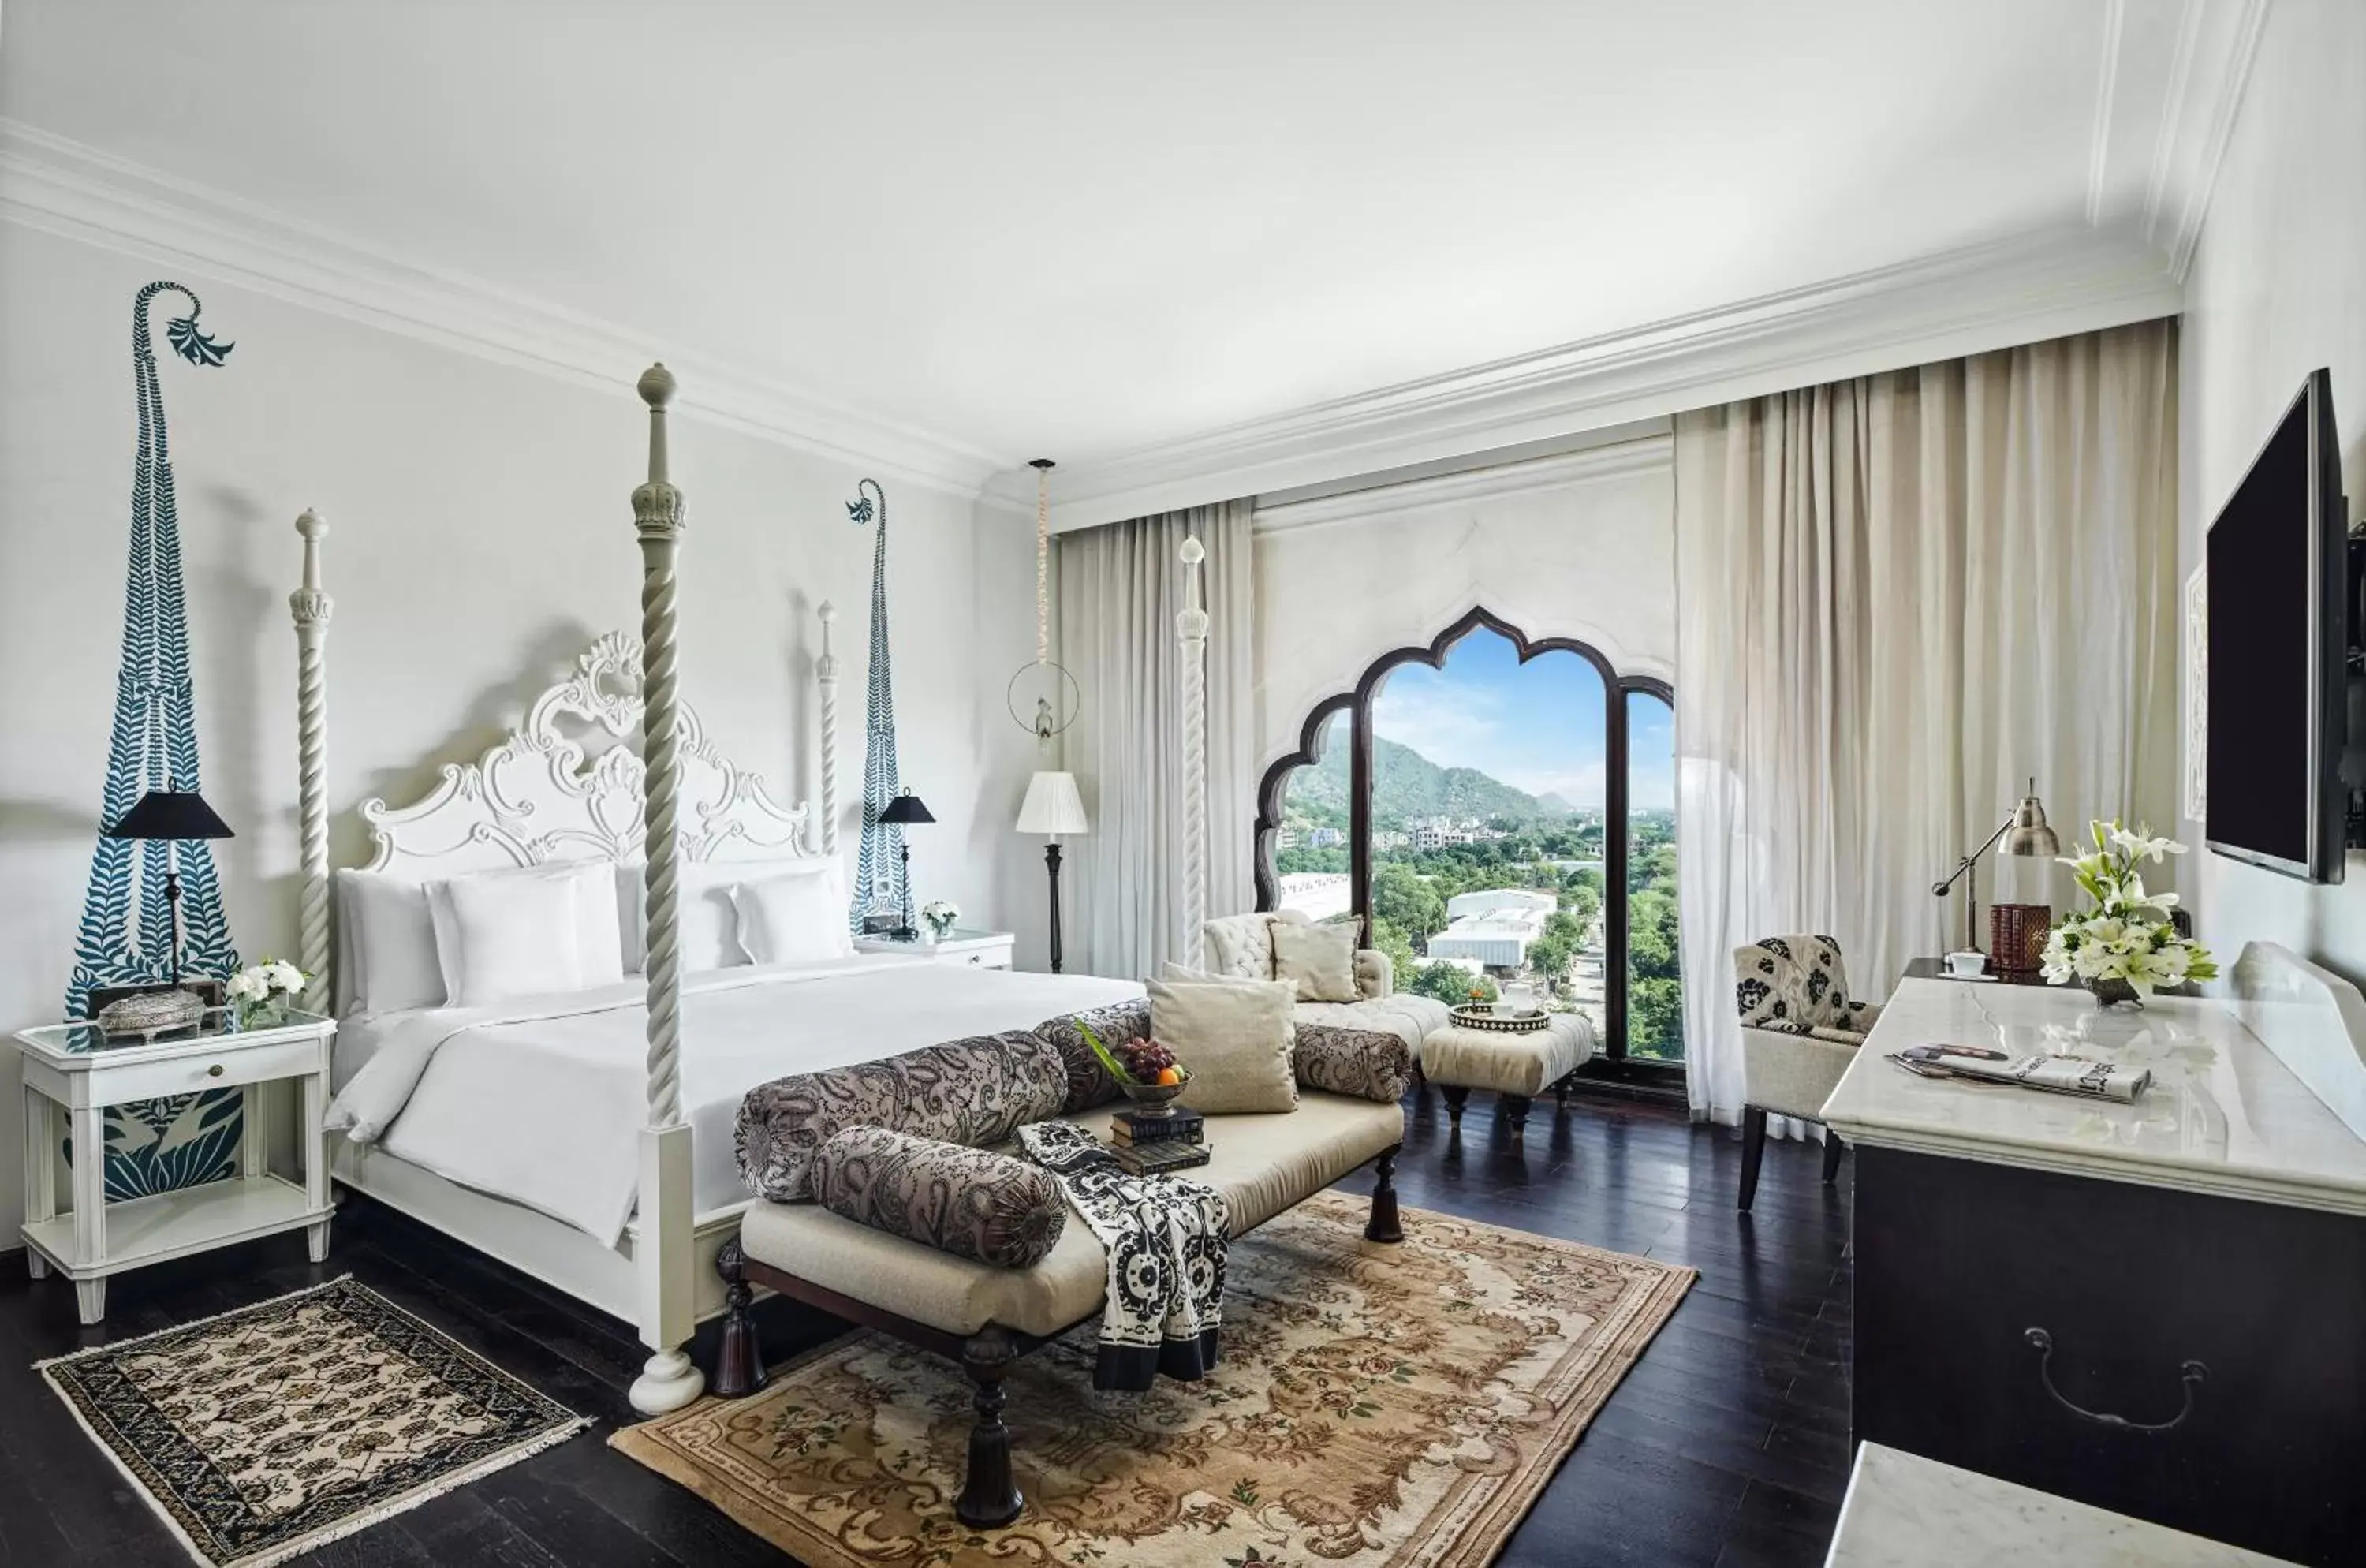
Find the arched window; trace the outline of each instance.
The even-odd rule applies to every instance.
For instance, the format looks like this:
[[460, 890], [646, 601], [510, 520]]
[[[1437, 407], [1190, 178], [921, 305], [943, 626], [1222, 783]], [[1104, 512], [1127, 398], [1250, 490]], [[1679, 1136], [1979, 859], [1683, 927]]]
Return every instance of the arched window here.
[[1368, 919], [1371, 943], [1391, 953], [1400, 987], [1450, 999], [1526, 986], [1544, 1006], [1588, 1014], [1613, 1076], [1650, 1078], [1681, 1071], [1683, 1046], [1675, 933], [1673, 692], [1656, 678], [1620, 675], [1595, 649], [1569, 639], [1529, 639], [1516, 628], [1478, 609], [1424, 648], [1401, 649], [1370, 664], [1351, 692], [1322, 702], [1301, 725], [1300, 749], [1268, 769], [1259, 793], [1256, 869], [1260, 905], [1326, 917], [1355, 911]]

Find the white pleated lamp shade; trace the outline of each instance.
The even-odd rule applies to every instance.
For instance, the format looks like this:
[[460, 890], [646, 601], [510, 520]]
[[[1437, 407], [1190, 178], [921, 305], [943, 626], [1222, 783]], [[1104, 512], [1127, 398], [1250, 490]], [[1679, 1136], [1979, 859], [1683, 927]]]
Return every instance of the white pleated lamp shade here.
[[1039, 833], [1056, 837], [1084, 835], [1090, 831], [1083, 802], [1073, 773], [1045, 771], [1033, 773], [1016, 824], [1016, 830], [1025, 833]]

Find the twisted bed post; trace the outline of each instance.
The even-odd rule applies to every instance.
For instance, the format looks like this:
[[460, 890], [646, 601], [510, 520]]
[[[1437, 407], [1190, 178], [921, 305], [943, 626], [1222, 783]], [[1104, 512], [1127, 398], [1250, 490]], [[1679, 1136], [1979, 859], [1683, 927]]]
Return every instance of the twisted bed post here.
[[628, 1393], [634, 1409], [651, 1416], [686, 1406], [702, 1393], [704, 1380], [682, 1348], [694, 1333], [691, 1129], [681, 1118], [678, 862], [677, 553], [682, 528], [682, 497], [669, 479], [665, 410], [676, 389], [671, 374], [658, 363], [641, 376], [637, 389], [650, 410], [648, 479], [632, 494], [636, 528], [643, 558], [642, 680], [647, 1011], [647, 1122], [641, 1135], [638, 1225], [634, 1256], [640, 1286], [640, 1339], [652, 1352]]
[[837, 852], [838, 827], [837, 785], [837, 751], [839, 662], [832, 649], [831, 634], [836, 614], [833, 604], [824, 602], [817, 610], [823, 646], [815, 670], [819, 694], [819, 796], [821, 818], [818, 847], [823, 854], [833, 855]]
[[321, 588], [320, 542], [329, 529], [309, 508], [295, 522], [303, 550], [302, 583], [288, 598], [298, 645], [298, 695], [299, 731], [299, 792], [301, 890], [299, 964], [309, 977], [300, 1005], [307, 1010], [325, 1014], [330, 1010], [332, 953], [330, 931], [325, 771], [324, 646], [334, 602]]
[[1203, 926], [1206, 919], [1207, 823], [1205, 652], [1211, 617], [1202, 605], [1200, 571], [1206, 551], [1197, 536], [1187, 536], [1179, 551], [1185, 572], [1185, 607], [1176, 618], [1182, 653], [1184, 889], [1182, 963], [1191, 969], [1203, 968]]

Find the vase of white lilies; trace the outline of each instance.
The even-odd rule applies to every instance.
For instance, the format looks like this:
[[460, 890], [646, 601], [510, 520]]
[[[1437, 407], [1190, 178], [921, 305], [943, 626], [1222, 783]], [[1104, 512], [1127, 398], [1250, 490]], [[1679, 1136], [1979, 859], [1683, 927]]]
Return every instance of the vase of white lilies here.
[[927, 929], [932, 942], [942, 942], [949, 938], [956, 927], [960, 918], [960, 911], [955, 904], [943, 900], [934, 900], [924, 906], [920, 911], [920, 919]]
[[225, 985], [226, 995], [236, 1007], [241, 1029], [272, 1028], [286, 1021], [290, 1000], [309, 984], [309, 976], [293, 964], [267, 958], [231, 976]]
[[2139, 1006], [2155, 989], [2216, 976], [2215, 963], [2202, 943], [2178, 934], [2169, 916], [2178, 900], [2175, 892], [2147, 892], [2139, 871], [2139, 863], [2162, 863], [2168, 855], [2185, 853], [2185, 845], [2150, 834], [2148, 825], [2130, 832], [2116, 820], [2090, 822], [2091, 852], [2065, 858], [2080, 890], [2094, 902], [2094, 909], [2068, 914], [2052, 928], [2040, 964], [2049, 983], [2079, 981], [2093, 993], [2100, 1007]]

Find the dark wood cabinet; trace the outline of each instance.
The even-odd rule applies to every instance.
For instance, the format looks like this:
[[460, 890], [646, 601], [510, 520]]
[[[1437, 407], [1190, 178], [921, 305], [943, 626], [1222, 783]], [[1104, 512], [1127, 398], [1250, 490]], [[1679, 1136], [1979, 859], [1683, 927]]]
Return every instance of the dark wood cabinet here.
[[1855, 1301], [1853, 1435], [2118, 1512], [2309, 1564], [2366, 1564], [2366, 1218], [2265, 1201], [1882, 1147], [1859, 1147], [1853, 1224]]

